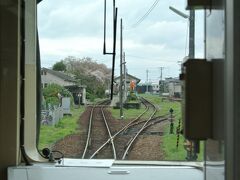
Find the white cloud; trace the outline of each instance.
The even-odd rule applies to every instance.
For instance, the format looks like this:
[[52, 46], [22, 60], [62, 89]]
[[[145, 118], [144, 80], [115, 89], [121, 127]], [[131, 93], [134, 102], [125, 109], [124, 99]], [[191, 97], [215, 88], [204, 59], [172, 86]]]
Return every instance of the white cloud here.
[[[116, 0], [119, 14], [118, 19], [123, 18], [124, 28], [124, 51], [126, 52], [127, 66], [130, 73], [144, 80], [146, 76], [145, 73], [146, 69], [152, 69], [150, 74], [154, 79], [160, 76], [157, 67], [162, 66], [167, 67], [164, 76], [177, 76], [179, 67], [177, 61], [182, 60], [188, 51], [185, 52], [186, 48], [187, 28], [187, 21], [170, 11], [168, 7], [171, 5], [183, 11], [185, 2], [177, 0], [161, 0], [152, 12], [145, 18], [143, 22], [133, 29], [132, 25], [138, 21], [146, 12], [151, 6], [154, 1], [138, 0]], [[103, 36], [103, 0], [44, 0], [39, 4], [38, 15], [39, 32], [40, 38], [40, 45], [42, 61], [42, 65], [48, 67], [67, 56], [75, 56], [80, 57], [89, 56], [101, 63], [105, 63], [109, 67], [111, 67], [111, 56], [102, 56]], [[111, 52], [112, 44], [112, 1], [108, 1], [107, 46], [107, 50]], [[203, 50], [202, 31], [202, 25], [196, 29], [196, 54], [201, 57]], [[116, 73], [119, 69], [119, 22], [118, 24], [118, 33], [117, 52]]]
[[100, 41], [101, 43], [101, 39], [95, 38], [82, 38], [77, 37], [73, 38], [68, 38], [50, 39], [46, 39], [44, 38], [40, 40], [40, 42], [42, 53], [51, 55], [55, 55], [57, 54], [63, 56], [67, 56], [73, 54], [79, 54], [93, 51], [97, 51], [101, 49], [102, 47]]

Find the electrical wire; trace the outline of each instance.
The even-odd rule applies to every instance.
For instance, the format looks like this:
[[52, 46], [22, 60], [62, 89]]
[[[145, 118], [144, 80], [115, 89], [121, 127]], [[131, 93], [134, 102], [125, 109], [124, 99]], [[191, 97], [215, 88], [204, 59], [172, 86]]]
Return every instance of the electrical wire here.
[[156, 6], [158, 4], [159, 0], [156, 0], [146, 13], [132, 26], [135, 27], [141, 23], [152, 11]]
[[131, 26], [134, 28], [135, 28], [144, 21], [145, 17], [146, 19], [147, 17], [157, 5], [158, 4], [160, 0], [155, 0], [155, 1], [151, 7], [149, 9], [136, 23]]
[[174, 62], [177, 60], [175, 59], [167, 59], [169, 60], [163, 59], [154, 59], [147, 57], [143, 57], [129, 54], [126, 56], [140, 59], [147, 60], [152, 60], [166, 62]]

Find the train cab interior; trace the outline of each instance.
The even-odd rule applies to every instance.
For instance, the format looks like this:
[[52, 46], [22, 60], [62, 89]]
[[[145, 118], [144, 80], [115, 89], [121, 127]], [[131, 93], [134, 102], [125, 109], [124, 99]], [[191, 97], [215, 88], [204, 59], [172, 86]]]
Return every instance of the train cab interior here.
[[[38, 56], [38, 37], [36, 16], [38, 0], [0, 0], [0, 180], [34, 180], [67, 179], [71, 180], [82, 179], [124, 179], [129, 180], [140, 179], [197, 180], [240, 180], [240, 145], [239, 141], [240, 137], [240, 38], [240, 1], [236, 0], [186, 0], [186, 9], [191, 10], [204, 10], [204, 59], [189, 59], [183, 65], [183, 71], [181, 77], [184, 82], [184, 111], [186, 120], [184, 130], [185, 136], [197, 140], [204, 140], [205, 145], [204, 154], [204, 162], [197, 165], [189, 163], [185, 164], [169, 162], [154, 162], [147, 164], [140, 164], [133, 162], [96, 161], [87, 160], [79, 162], [74, 160], [65, 165], [50, 163], [40, 156], [36, 148], [36, 131], [37, 123], [31, 119], [37, 119], [38, 97], [37, 90], [39, 86], [36, 82], [39, 71]], [[200, 98], [198, 93], [199, 87], [203, 92]], [[194, 110], [201, 108], [201, 112]]]

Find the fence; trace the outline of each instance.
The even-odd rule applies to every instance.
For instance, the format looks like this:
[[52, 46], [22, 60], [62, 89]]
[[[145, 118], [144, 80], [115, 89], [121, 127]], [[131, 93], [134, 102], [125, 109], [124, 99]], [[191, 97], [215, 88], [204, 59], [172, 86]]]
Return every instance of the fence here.
[[58, 107], [54, 106], [54, 107], [49, 106], [48, 110], [42, 110], [41, 113], [41, 124], [46, 125], [52, 126], [58, 123], [60, 119], [64, 118], [63, 117], [63, 109], [62, 107]]

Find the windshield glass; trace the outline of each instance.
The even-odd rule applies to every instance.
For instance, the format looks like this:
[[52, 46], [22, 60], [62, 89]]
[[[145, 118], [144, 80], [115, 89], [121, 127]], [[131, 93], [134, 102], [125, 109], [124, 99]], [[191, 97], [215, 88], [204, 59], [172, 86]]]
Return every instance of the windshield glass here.
[[[203, 19], [203, 12], [195, 12], [195, 26], [190, 26], [192, 20], [189, 15], [189, 11], [185, 10], [184, 1], [174, 0], [153, 0], [149, 1], [139, 0], [108, 1], [98, 0], [91, 1], [81, 0], [43, 0], [38, 6], [38, 26], [41, 61], [41, 88], [42, 92], [41, 113], [41, 124], [38, 147], [41, 152], [44, 148], [63, 153], [64, 157], [90, 159], [144, 160], [149, 161], [169, 160], [184, 161], [203, 161], [203, 142], [198, 149], [198, 143], [185, 139], [182, 134], [183, 128], [181, 103], [182, 99], [182, 87], [179, 77], [181, 61], [187, 56], [203, 58], [203, 22], [199, 19]], [[191, 35], [192, 30], [196, 33]]]

